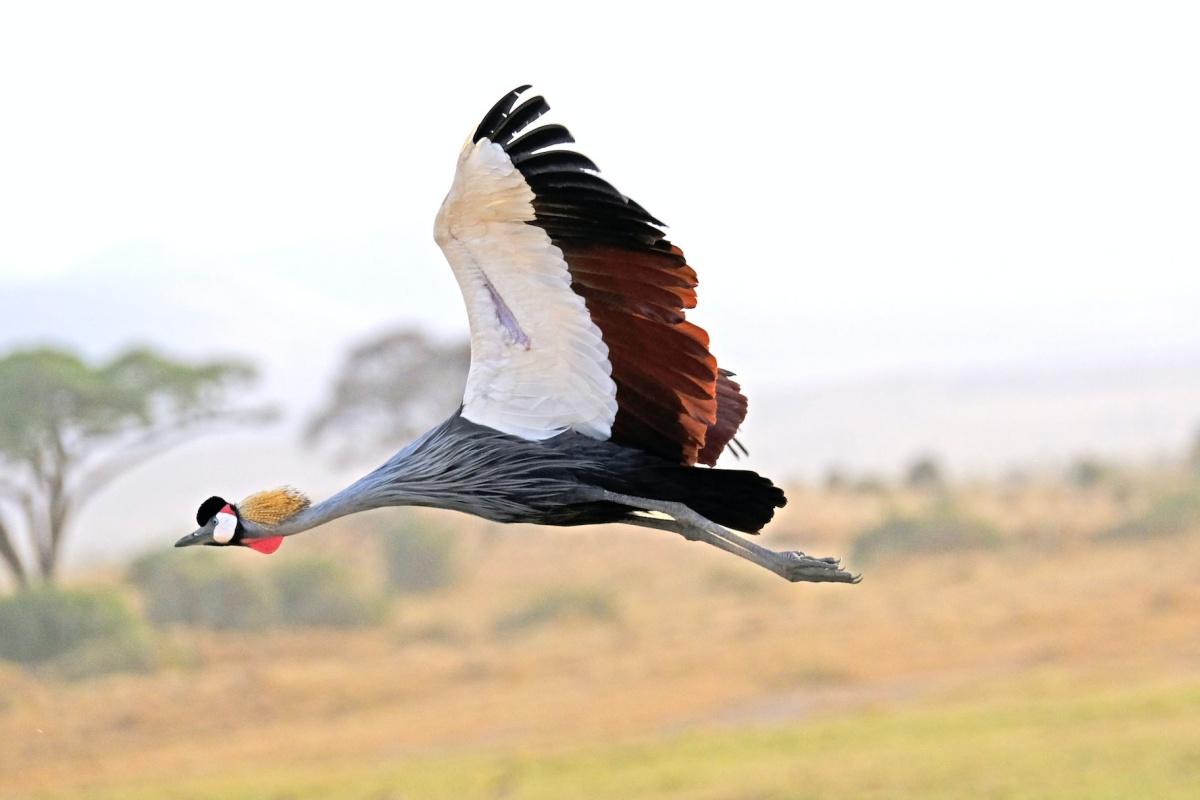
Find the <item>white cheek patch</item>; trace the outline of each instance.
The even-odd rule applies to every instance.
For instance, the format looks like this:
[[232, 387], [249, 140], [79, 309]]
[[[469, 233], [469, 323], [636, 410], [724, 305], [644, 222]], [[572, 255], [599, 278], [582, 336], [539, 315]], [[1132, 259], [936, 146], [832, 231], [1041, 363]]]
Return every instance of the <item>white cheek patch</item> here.
[[232, 539], [236, 531], [237, 525], [237, 519], [236, 514], [223, 510], [216, 515], [217, 521], [213, 531], [213, 540], [219, 544], [228, 544]]

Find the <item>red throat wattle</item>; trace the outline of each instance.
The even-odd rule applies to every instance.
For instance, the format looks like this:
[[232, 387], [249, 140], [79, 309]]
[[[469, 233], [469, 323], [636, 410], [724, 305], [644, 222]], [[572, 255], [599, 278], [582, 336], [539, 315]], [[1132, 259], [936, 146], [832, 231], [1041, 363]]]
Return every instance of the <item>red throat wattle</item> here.
[[282, 542], [284, 537], [280, 536], [272, 536], [270, 537], [243, 540], [244, 545], [264, 554], [272, 554], [278, 550]]

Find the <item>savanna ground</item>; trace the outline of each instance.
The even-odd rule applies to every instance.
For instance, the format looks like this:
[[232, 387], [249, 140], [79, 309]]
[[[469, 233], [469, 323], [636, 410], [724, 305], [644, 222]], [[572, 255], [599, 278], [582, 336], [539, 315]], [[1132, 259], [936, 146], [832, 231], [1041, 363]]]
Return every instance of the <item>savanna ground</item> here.
[[[1148, 473], [1081, 486], [1050, 480], [936, 490], [798, 489], [764, 541], [851, 559], [855, 537], [893, 514], [930, 511], [947, 519], [978, 521], [975, 538], [851, 561], [866, 576], [861, 586], [792, 585], [708, 547], [633, 528], [562, 530], [491, 527], [448, 515], [437, 520], [460, 528], [464, 568], [449, 589], [398, 598], [385, 622], [363, 628], [223, 632], [173, 626], [155, 634], [160, 663], [152, 672], [66, 680], [52, 671], [0, 665], [0, 798], [471, 798], [1194, 797], [1200, 780], [1200, 516], [1196, 485], [1178, 474]], [[369, 564], [370, 540], [359, 528], [389, 520], [383, 511], [364, 522], [289, 542], [276, 558], [318, 551]], [[250, 552], [222, 553], [257, 569], [269, 560]], [[93, 575], [84, 582], [110, 583], [116, 576]]]

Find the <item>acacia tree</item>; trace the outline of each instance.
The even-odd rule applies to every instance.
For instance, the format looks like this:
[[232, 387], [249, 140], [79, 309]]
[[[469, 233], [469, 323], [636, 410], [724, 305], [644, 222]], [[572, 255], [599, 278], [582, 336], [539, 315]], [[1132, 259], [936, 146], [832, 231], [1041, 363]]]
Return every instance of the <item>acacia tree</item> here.
[[444, 343], [433, 340], [418, 330], [401, 329], [387, 332], [357, 346], [348, 353], [339, 369], [329, 399], [307, 425], [306, 440], [313, 444], [337, 440], [335, 453], [342, 460], [361, 458], [397, 448], [449, 416], [461, 402], [470, 360], [470, 343], [463, 341]]
[[[230, 401], [231, 391], [252, 381], [256, 374], [250, 365], [228, 360], [188, 363], [172, 360], [149, 349], [133, 349], [95, 367], [69, 352], [51, 348], [14, 351], [0, 359], [0, 561], [20, 586], [38, 577], [47, 582], [55, 579], [65, 537], [71, 522], [88, 500], [119, 475], [184, 440], [217, 426], [263, 420], [270, 413], [265, 409], [237, 408]], [[18, 535], [23, 533], [25, 548], [18, 547]]]

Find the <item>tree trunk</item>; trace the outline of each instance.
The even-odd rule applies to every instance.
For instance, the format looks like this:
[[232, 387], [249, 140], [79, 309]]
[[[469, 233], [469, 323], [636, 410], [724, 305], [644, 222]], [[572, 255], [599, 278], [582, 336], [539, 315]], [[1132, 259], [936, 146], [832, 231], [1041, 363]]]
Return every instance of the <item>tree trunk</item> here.
[[28, 586], [28, 575], [20, 557], [12, 543], [12, 539], [2, 520], [0, 520], [0, 559], [4, 562], [17, 586], [23, 588]]
[[46, 583], [54, 583], [57, 575], [65, 517], [58, 508], [58, 497], [51, 495], [43, 525], [33, 529], [41, 578]]
[[60, 484], [55, 486], [51, 495], [46, 536], [48, 540], [47, 545], [47, 557], [42, 566], [42, 578], [47, 583], [52, 583], [56, 580], [61, 554], [64, 536], [68, 521], [70, 502], [61, 489]]

